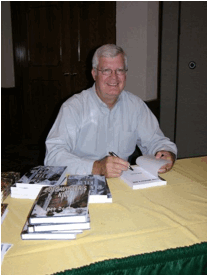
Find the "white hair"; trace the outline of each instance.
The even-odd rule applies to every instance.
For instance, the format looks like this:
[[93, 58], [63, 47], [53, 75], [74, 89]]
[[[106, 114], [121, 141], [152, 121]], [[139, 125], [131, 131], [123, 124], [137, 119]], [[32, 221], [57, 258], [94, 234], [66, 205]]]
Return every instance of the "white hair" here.
[[115, 57], [120, 54], [123, 55], [124, 58], [125, 70], [128, 70], [127, 58], [126, 54], [122, 48], [113, 44], [107, 44], [102, 46], [96, 50], [92, 59], [92, 67], [96, 69], [99, 63], [99, 58], [102, 57], [111, 57], [111, 58]]

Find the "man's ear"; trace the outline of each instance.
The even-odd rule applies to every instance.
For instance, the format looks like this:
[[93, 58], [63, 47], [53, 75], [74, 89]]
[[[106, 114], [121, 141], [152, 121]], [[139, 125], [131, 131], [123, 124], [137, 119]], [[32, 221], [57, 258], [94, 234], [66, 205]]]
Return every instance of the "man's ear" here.
[[97, 77], [96, 69], [93, 68], [91, 72], [92, 76], [94, 80], [95, 82], [96, 80], [96, 75]]

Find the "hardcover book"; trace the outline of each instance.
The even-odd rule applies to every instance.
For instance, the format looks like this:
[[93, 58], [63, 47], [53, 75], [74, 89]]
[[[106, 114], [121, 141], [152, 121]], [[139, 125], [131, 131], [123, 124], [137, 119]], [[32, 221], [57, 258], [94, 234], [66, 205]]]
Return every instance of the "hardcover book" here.
[[4, 203], [1, 203], [1, 224], [2, 224], [8, 212], [8, 204]]
[[44, 185], [43, 186], [39, 185], [39, 187], [33, 187], [33, 186], [29, 188], [21, 187], [17, 187], [16, 184], [13, 184], [10, 189], [11, 189], [11, 196], [12, 198], [29, 199], [36, 199], [36, 198], [38, 195], [40, 191], [40, 190]]
[[15, 182], [19, 180], [20, 176], [20, 173], [18, 172], [1, 172], [1, 197], [2, 203], [5, 200], [10, 193], [11, 191], [11, 187]]
[[1, 178], [1, 201], [3, 202], [11, 192], [11, 187], [13, 184], [14, 183], [12, 179], [9, 179]]
[[41, 186], [50, 186], [59, 185], [63, 180], [65, 176], [66, 166], [38, 166], [33, 168], [19, 179], [16, 183], [16, 187], [25, 188], [41, 188]]
[[21, 233], [21, 238], [24, 240], [69, 240], [76, 239], [76, 234], [77, 236], [78, 232], [68, 231], [60, 231], [42, 232], [32, 232], [28, 231], [28, 221], [26, 221], [26, 222]]
[[107, 182], [105, 177], [104, 176], [96, 175], [70, 175], [68, 176], [67, 177], [67, 185], [90, 185], [90, 190], [89, 203], [111, 203], [112, 201], [112, 196]]
[[17, 182], [20, 178], [20, 172], [8, 171], [6, 172], [1, 172], [1, 177], [7, 179], [9, 178], [10, 180], [11, 178], [13, 183]]
[[47, 187], [43, 187], [40, 192], [29, 215], [29, 224], [55, 223], [67, 223], [86, 222], [88, 217], [88, 209], [89, 189], [89, 185], [74, 185], [70, 186], [58, 185], [60, 186]]
[[8, 251], [13, 245], [14, 244], [5, 243], [1, 243], [1, 262], [2, 264], [5, 255]]
[[38, 166], [33, 168], [20, 178], [15, 184], [11, 186], [11, 197], [18, 198], [36, 199], [37, 195], [38, 195], [41, 188], [45, 186], [50, 186], [61, 185], [62, 183], [66, 177], [66, 171], [67, 167], [65, 166]]
[[74, 223], [69, 223], [49, 224], [45, 224], [29, 225], [28, 228], [29, 232], [39, 232], [56, 231], [67, 231], [72, 230], [70, 231], [85, 230], [89, 230], [90, 228], [90, 219], [89, 214], [86, 222]]
[[162, 179], [158, 174], [158, 170], [164, 165], [168, 163], [169, 161], [162, 159], [157, 159], [153, 156], [141, 156], [136, 159], [136, 162], [137, 166], [133, 166], [133, 171], [127, 170], [129, 171], [124, 171], [120, 177], [120, 179], [124, 181], [127, 185], [133, 189], [141, 189], [145, 188], [158, 186], [165, 185], [167, 184], [166, 180]]

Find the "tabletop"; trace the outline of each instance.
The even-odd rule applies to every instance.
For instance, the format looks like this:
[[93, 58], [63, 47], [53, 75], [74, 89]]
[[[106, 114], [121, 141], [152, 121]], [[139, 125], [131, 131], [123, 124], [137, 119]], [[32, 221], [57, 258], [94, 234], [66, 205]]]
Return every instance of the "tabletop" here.
[[85, 231], [77, 236], [76, 240], [63, 241], [37, 240], [21, 240], [20, 234], [30, 209], [33, 204], [33, 200], [11, 198], [10, 195], [4, 202], [9, 204], [9, 212], [2, 225], [1, 237], [3, 242], [13, 244], [12, 248], [8, 251], [4, 258], [1, 269], [1, 273], [5, 275], [32, 275], [51, 274], [68, 269], [75, 268], [101, 261], [116, 258], [121, 258], [129, 256], [192, 245], [207, 241], [207, 157], [192, 158], [177, 160], [173, 168], [170, 172], [160, 175], [167, 181], [167, 185], [159, 187], [155, 187], [139, 190], [133, 190], [126, 185], [123, 181], [117, 178], [111, 178], [107, 180], [113, 197], [113, 203], [95, 204], [90, 204], [89, 209], [91, 221], [91, 229]]

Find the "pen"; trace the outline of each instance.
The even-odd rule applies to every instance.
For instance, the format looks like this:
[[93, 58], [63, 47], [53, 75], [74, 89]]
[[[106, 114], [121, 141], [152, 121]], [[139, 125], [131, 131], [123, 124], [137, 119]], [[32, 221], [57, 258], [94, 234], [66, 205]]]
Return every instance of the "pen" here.
[[[114, 153], [115, 152], [109, 152], [110, 155], [116, 157], [120, 157]], [[129, 167], [128, 168], [133, 171], [133, 169], [129, 164]]]

